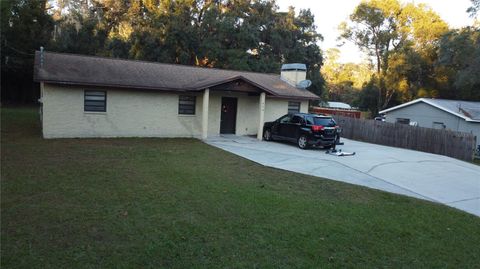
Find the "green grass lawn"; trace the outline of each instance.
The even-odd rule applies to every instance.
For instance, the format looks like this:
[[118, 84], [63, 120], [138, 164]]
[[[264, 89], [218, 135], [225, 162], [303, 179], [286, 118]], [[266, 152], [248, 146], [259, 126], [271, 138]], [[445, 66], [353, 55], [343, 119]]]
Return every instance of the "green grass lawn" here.
[[264, 167], [193, 139], [42, 139], [36, 110], [32, 108], [3, 108], [2, 113], [1, 146], [1, 268], [287, 268], [347, 268], [478, 268], [480, 264], [480, 218], [445, 206], [352, 185]]

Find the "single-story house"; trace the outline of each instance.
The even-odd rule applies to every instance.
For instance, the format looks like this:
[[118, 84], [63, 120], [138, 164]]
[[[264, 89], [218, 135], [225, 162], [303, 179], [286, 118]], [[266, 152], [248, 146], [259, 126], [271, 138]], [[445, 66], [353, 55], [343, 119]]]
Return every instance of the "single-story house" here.
[[455, 131], [474, 134], [477, 138], [477, 145], [480, 145], [480, 102], [452, 100], [438, 99], [421, 98], [391, 108], [380, 111], [381, 114], [385, 114], [385, 121], [393, 123], [401, 123], [408, 124], [415, 123], [414, 125], [428, 128], [443, 129], [447, 129]]
[[302, 64], [289, 64], [282, 66], [281, 75], [226, 70], [131, 60], [48, 52], [42, 50], [35, 53], [34, 80], [40, 83], [40, 99], [43, 136], [47, 138], [102, 137], [186, 137], [205, 138], [221, 134], [256, 135], [261, 140], [264, 121], [272, 121], [289, 112], [308, 112], [309, 100], [317, 100], [318, 96], [299, 86], [306, 77], [306, 66]]

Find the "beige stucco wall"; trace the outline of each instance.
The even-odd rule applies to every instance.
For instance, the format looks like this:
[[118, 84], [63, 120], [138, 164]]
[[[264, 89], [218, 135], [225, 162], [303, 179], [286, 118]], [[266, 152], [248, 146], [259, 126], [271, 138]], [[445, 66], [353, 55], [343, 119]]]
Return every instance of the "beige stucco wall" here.
[[[41, 98], [43, 105], [43, 134], [45, 138], [96, 137], [201, 137], [202, 123], [202, 105], [203, 93], [196, 94], [196, 115], [178, 115], [178, 103], [179, 93], [162, 93], [151, 91], [112, 89], [107, 90], [107, 112], [84, 112], [84, 90], [89, 90], [89, 87], [68, 87], [49, 84], [45, 84], [42, 88]], [[249, 96], [243, 93], [215, 92], [211, 91], [209, 103], [208, 136], [219, 136], [220, 127], [221, 97], [237, 97], [236, 135], [255, 135], [258, 129], [259, 111], [259, 96]], [[265, 108], [265, 121], [275, 120], [288, 112], [288, 100], [267, 98]], [[302, 101], [301, 106], [301, 112], [308, 112], [308, 101]]]
[[178, 115], [178, 94], [160, 93], [148, 91], [107, 90], [107, 112], [84, 112], [84, 88], [68, 87], [60, 87], [55, 85], [45, 84], [42, 96], [43, 108], [43, 134], [45, 138], [72, 137], [133, 137], [137, 136], [154, 137], [199, 137], [201, 133], [201, 98], [197, 97], [196, 116]]
[[[259, 97], [255, 96], [248, 96], [247, 94], [226, 92], [220, 92], [210, 91], [209, 110], [209, 118], [208, 135], [211, 136], [219, 135], [220, 131], [221, 105], [221, 101], [222, 97], [233, 97], [237, 98], [237, 106], [236, 129], [236, 135], [253, 135], [257, 134], [259, 113]], [[197, 103], [201, 100], [201, 97], [197, 102]]]
[[[267, 98], [266, 100], [265, 113], [265, 122], [272, 121], [273, 121], [284, 115], [288, 113], [288, 102], [291, 101], [296, 101], [294, 100], [277, 99], [273, 98]], [[304, 113], [308, 113], [308, 101], [301, 101], [300, 108], [300, 112]]]

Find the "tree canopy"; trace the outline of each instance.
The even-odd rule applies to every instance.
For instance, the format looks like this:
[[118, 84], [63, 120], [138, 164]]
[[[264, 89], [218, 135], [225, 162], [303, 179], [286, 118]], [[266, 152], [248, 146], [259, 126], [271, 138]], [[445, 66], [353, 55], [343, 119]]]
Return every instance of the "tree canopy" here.
[[[279, 73], [281, 64], [291, 62], [307, 63], [308, 72], [307, 77], [313, 81], [310, 90], [326, 99], [351, 103], [374, 113], [384, 108], [421, 97], [480, 100], [479, 88], [480, 58], [479, 23], [460, 29], [452, 29], [430, 8], [424, 4], [406, 3], [395, 0], [363, 0], [353, 11], [349, 19], [340, 25], [340, 40], [353, 42], [367, 55], [370, 62], [360, 63], [338, 63], [339, 50], [327, 50], [327, 62], [323, 66], [323, 55], [318, 45], [322, 38], [315, 25], [315, 17], [310, 10], [295, 10], [292, 6], [285, 12], [280, 12], [274, 0], [9, 0], [0, 2], [0, 16], [2, 91], [2, 102], [35, 102], [38, 97], [38, 85], [32, 83], [33, 55], [41, 46], [50, 51], [54, 51], [132, 59], [260, 72]], [[478, 16], [480, 1], [471, 0], [471, 6], [464, 16]]]
[[31, 102], [32, 98], [36, 97], [37, 87], [31, 83], [33, 75], [33, 59], [34, 49], [48, 43], [50, 39], [50, 34], [53, 28], [54, 23], [52, 19], [45, 11], [47, 2], [38, 0], [40, 1], [1, 1], [0, 6], [1, 20], [0, 18], [1, 58], [2, 96], [2, 102], [10, 100], [15, 100], [19, 102]]
[[321, 96], [325, 99], [339, 101], [351, 104], [356, 105], [357, 101], [357, 97], [364, 84], [370, 80], [371, 74], [371, 66], [367, 63], [362, 63], [358, 64], [354, 63], [339, 63], [340, 50], [336, 48], [332, 48], [327, 50], [325, 54], [325, 62], [321, 72], [326, 82], [326, 87], [327, 91]]
[[350, 16], [350, 21], [342, 23], [339, 28], [341, 34], [339, 38], [351, 41], [372, 57], [376, 70], [375, 74], [378, 88], [377, 109], [382, 109], [388, 106], [398, 92], [402, 92], [409, 98], [415, 95], [419, 89], [426, 87], [428, 74], [421, 77], [421, 72], [429, 72], [427, 65], [432, 64], [438, 40], [442, 35], [448, 31], [448, 26], [434, 11], [422, 4], [416, 5], [412, 3], [402, 4], [397, 0], [371, 0], [361, 2]]
[[[397, 0], [367, 0], [361, 2], [355, 9], [348, 20], [339, 26], [340, 34], [339, 39], [352, 42], [369, 56], [374, 67], [370, 81], [359, 90], [353, 103], [365, 109], [369, 109], [373, 114], [382, 109], [420, 97], [427, 97], [472, 100], [480, 100], [478, 76], [480, 69], [480, 46], [478, 36], [479, 29], [477, 25], [460, 29], [452, 29], [430, 8], [424, 4], [402, 3]], [[480, 2], [476, 0], [472, 0], [472, 7], [467, 11], [473, 14], [477, 13]], [[330, 77], [326, 75], [328, 90], [332, 89]], [[362, 77], [356, 80], [364, 82]]]
[[439, 52], [439, 56], [437, 62], [438, 75], [440, 83], [439, 88], [439, 95], [446, 98], [470, 100], [480, 100], [480, 28], [467, 27], [465, 28], [451, 31], [444, 35], [440, 41]]
[[[301, 10], [297, 12], [291, 6], [287, 12], [279, 12], [274, 0], [142, 0], [52, 0], [48, 1], [24, 0], [20, 1], [9, 1], [2, 4], [2, 34], [2, 49], [5, 53], [2, 60], [2, 71], [5, 66], [5, 77], [10, 78], [14, 62], [21, 57], [16, 54], [14, 49], [25, 53], [26, 63], [18, 74], [31, 78], [32, 56], [35, 50], [42, 46], [47, 50], [53, 51], [105, 56], [190, 65], [262, 72], [279, 73], [281, 64], [291, 62], [307, 63], [308, 72], [307, 76], [314, 84], [308, 89], [321, 95], [324, 83], [320, 73], [323, 59], [318, 43], [323, 37], [317, 32], [313, 15], [310, 10]], [[9, 93], [21, 90], [12, 83], [7, 86]]]
[[470, 13], [471, 16], [474, 17], [477, 15], [480, 10], [480, 0], [470, 0], [472, 4], [472, 6], [467, 9], [467, 12]]

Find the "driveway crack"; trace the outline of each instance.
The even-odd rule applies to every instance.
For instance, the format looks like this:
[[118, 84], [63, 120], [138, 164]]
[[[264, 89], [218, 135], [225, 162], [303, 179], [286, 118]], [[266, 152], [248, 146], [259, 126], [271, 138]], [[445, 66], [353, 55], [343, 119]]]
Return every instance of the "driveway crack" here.
[[471, 198], [459, 200], [447, 203], [445, 204], [453, 204], [455, 203], [468, 201], [480, 199], [480, 197], [473, 197], [475, 198]]

